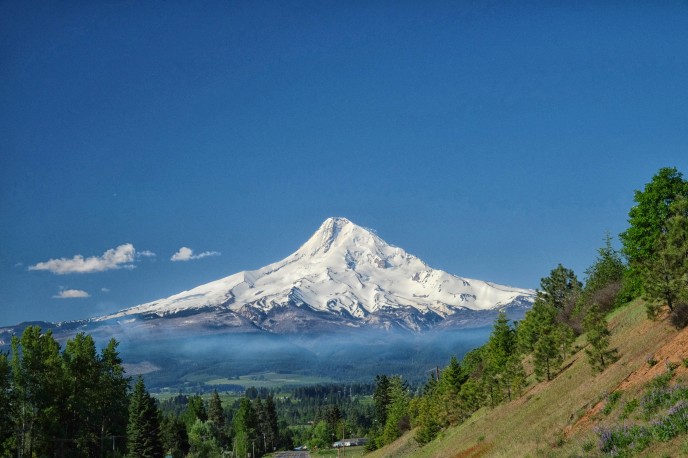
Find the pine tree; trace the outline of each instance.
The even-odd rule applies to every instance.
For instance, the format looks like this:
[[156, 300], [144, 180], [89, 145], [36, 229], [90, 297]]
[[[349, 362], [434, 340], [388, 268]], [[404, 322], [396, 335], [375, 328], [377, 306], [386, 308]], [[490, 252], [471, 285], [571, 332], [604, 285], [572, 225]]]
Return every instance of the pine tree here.
[[499, 374], [503, 373], [509, 359], [516, 351], [516, 336], [514, 330], [510, 327], [505, 311], [500, 311], [498, 316], [494, 323], [492, 332], [486, 345], [485, 352], [486, 363], [494, 372]]
[[435, 438], [441, 429], [435, 411], [433, 404], [435, 401], [431, 394], [426, 394], [418, 400], [418, 412], [416, 418], [417, 431], [414, 437], [417, 442], [422, 445], [426, 444]]
[[666, 304], [672, 312], [678, 303], [688, 304], [688, 198], [678, 197], [670, 207], [670, 216], [666, 223], [666, 231], [660, 234], [654, 245], [655, 250], [654, 255], [647, 259], [642, 265], [642, 274], [645, 293], [644, 297], [649, 303], [648, 312], [652, 316], [659, 305]]
[[67, 341], [63, 356], [67, 384], [62, 388], [67, 390], [66, 397], [66, 415], [62, 422], [66, 432], [66, 437], [71, 440], [64, 445], [61, 451], [75, 457], [81, 456], [85, 457], [98, 455], [100, 451], [101, 436], [99, 428], [101, 422], [98, 416], [98, 400], [100, 389], [100, 369], [94, 341], [91, 336], [79, 332], [74, 338]]
[[221, 400], [217, 391], [218, 390], [214, 390], [210, 398], [208, 405], [208, 420], [215, 424], [216, 428], [220, 429], [224, 428], [225, 424], [225, 419]]
[[587, 339], [589, 346], [585, 351], [588, 357], [588, 360], [593, 370], [600, 372], [616, 360], [616, 350], [609, 348], [610, 343], [609, 341], [610, 335], [605, 318], [602, 314], [598, 305], [594, 303], [589, 309], [586, 315], [584, 323]]
[[546, 378], [547, 382], [551, 380], [559, 369], [562, 362], [561, 354], [558, 347], [558, 343], [552, 330], [542, 332], [544, 333], [537, 341], [534, 348], [534, 366], [536, 377], [541, 380]]
[[515, 397], [519, 397], [525, 384], [526, 378], [525, 370], [522, 363], [521, 359], [518, 354], [512, 354], [508, 359], [504, 371], [504, 381], [507, 392], [507, 395], [510, 401]]
[[154, 400], [146, 390], [143, 379], [139, 377], [136, 383], [131, 397], [129, 413], [129, 422], [127, 430], [127, 434], [128, 456], [136, 458], [155, 458], [163, 456], [163, 452], [159, 412]]
[[[670, 205], [679, 197], [688, 197], [688, 181], [683, 180], [682, 174], [675, 168], [662, 168], [653, 177], [650, 183], [646, 184], [643, 191], [636, 190], [634, 196], [635, 205], [629, 210], [629, 228], [619, 235], [623, 245], [622, 251], [629, 261], [630, 270], [627, 276], [627, 283], [635, 285], [648, 285], [643, 280], [643, 272], [642, 265], [652, 260], [657, 250], [656, 242], [666, 230], [666, 223], [670, 216]], [[643, 291], [635, 291], [637, 297]]]
[[389, 444], [402, 435], [406, 430], [410, 429], [410, 421], [408, 415], [407, 409], [409, 401], [408, 386], [400, 376], [394, 376], [389, 378], [389, 397], [390, 401], [387, 414], [387, 419], [384, 426], [382, 440], [384, 444]]
[[375, 408], [375, 416], [378, 424], [383, 425], [386, 423], [387, 417], [387, 413], [390, 402], [390, 396], [389, 392], [390, 382], [388, 375], [381, 374], [383, 375], [377, 375], [375, 381], [375, 388], [373, 397]]
[[441, 373], [440, 380], [449, 387], [454, 394], [458, 393], [462, 385], [468, 377], [463, 371], [461, 366], [456, 356], [451, 356], [449, 364]]
[[264, 438], [268, 447], [268, 451], [272, 450], [277, 446], [279, 446], [279, 432], [277, 412], [272, 394], [267, 396], [264, 407], [265, 409], [265, 424], [261, 427], [265, 436]]
[[575, 316], [576, 305], [578, 304], [582, 291], [582, 285], [573, 271], [560, 264], [551, 271], [549, 276], [541, 279], [541, 290], [538, 291], [538, 297], [557, 311], [557, 321], [575, 329], [578, 332], [580, 332], [580, 324]]
[[586, 279], [581, 298], [581, 305], [584, 311], [593, 302], [598, 304], [603, 310], [610, 310], [617, 302], [617, 297], [623, 285], [623, 279], [626, 271], [626, 267], [622, 261], [620, 253], [612, 247], [612, 238], [608, 233], [605, 238], [605, 246], [599, 249], [597, 256], [593, 264], [585, 271]]
[[161, 424], [163, 440], [163, 449], [175, 458], [184, 458], [189, 452], [191, 446], [189, 442], [189, 438], [186, 426], [183, 420], [174, 414], [171, 414], [164, 417]]
[[100, 420], [99, 431], [101, 439], [112, 439], [117, 448], [124, 448], [122, 441], [118, 442], [114, 439], [118, 436], [125, 436], [126, 434], [129, 411], [127, 392], [131, 381], [130, 377], [125, 376], [123, 362], [117, 349], [119, 344], [113, 337], [101, 351], [98, 359], [100, 372], [96, 403], [97, 416]]

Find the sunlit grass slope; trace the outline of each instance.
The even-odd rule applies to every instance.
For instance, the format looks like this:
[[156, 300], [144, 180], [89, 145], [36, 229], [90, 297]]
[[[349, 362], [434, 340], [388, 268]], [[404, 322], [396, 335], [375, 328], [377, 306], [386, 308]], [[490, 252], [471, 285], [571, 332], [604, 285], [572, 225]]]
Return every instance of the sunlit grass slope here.
[[[562, 370], [553, 381], [536, 383], [532, 378], [521, 399], [494, 408], [482, 408], [463, 424], [444, 431], [437, 439], [421, 448], [416, 444], [411, 431], [389, 446], [368, 455], [372, 458], [389, 457], [450, 457], [603, 456], [598, 448], [599, 438], [596, 431], [601, 427], [612, 425], [633, 424], [638, 414], [624, 412], [626, 404], [641, 397], [650, 381], [665, 373], [669, 364], [674, 368], [671, 383], [688, 383], [688, 370], [684, 363], [688, 358], [688, 328], [680, 332], [676, 330], [665, 321], [649, 321], [646, 316], [644, 304], [638, 301], [616, 311], [608, 317], [612, 338], [612, 346], [618, 349], [620, 359], [599, 375], [592, 372], [583, 349], [585, 339], [581, 338], [576, 342], [579, 350], [564, 363]], [[688, 436], [682, 435], [668, 442], [654, 442], [637, 456], [688, 456]], [[610, 393], [617, 392], [615, 406], [606, 408]]]

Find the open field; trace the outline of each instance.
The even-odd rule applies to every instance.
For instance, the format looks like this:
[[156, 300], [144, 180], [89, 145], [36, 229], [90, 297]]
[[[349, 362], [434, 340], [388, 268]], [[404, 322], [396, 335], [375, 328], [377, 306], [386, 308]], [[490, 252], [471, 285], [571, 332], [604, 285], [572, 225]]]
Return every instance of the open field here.
[[312, 385], [330, 383], [336, 383], [331, 377], [321, 377], [310, 375], [269, 372], [263, 372], [258, 374], [242, 375], [235, 379], [223, 378], [212, 379], [205, 382], [206, 385], [213, 386], [228, 384], [235, 384], [243, 386], [245, 388], [251, 387], [260, 388], [277, 388], [290, 385], [291, 386]]

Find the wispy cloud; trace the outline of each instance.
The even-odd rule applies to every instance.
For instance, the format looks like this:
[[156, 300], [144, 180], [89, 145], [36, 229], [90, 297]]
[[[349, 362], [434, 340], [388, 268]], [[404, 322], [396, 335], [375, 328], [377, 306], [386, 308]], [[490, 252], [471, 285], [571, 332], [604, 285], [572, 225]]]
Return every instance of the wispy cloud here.
[[136, 252], [136, 256], [139, 257], [155, 257], [156, 255], [157, 254], [149, 250], [143, 250], [145, 251]]
[[56, 274], [87, 273], [100, 272], [109, 270], [125, 268], [130, 269], [136, 267], [132, 264], [134, 261], [137, 253], [131, 242], [106, 251], [102, 256], [94, 256], [85, 258], [81, 255], [77, 255], [70, 259], [66, 258], [52, 259], [29, 266], [28, 270], [45, 270]]
[[215, 251], [208, 251], [197, 254], [194, 254], [192, 249], [186, 247], [182, 247], [171, 257], [171, 261], [186, 261], [200, 259], [207, 257], [214, 256], [218, 256], [222, 253]]
[[68, 289], [64, 290], [61, 290], [58, 294], [53, 296], [53, 298], [58, 299], [84, 298], [90, 297], [89, 293], [85, 291], [81, 290], [73, 289]]

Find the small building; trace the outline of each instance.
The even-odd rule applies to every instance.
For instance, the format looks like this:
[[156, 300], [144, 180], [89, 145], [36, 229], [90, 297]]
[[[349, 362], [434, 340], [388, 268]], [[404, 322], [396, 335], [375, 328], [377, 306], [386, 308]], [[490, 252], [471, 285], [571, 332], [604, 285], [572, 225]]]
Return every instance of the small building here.
[[349, 447], [356, 446], [362, 446], [368, 443], [368, 438], [347, 438], [333, 443], [333, 448]]

